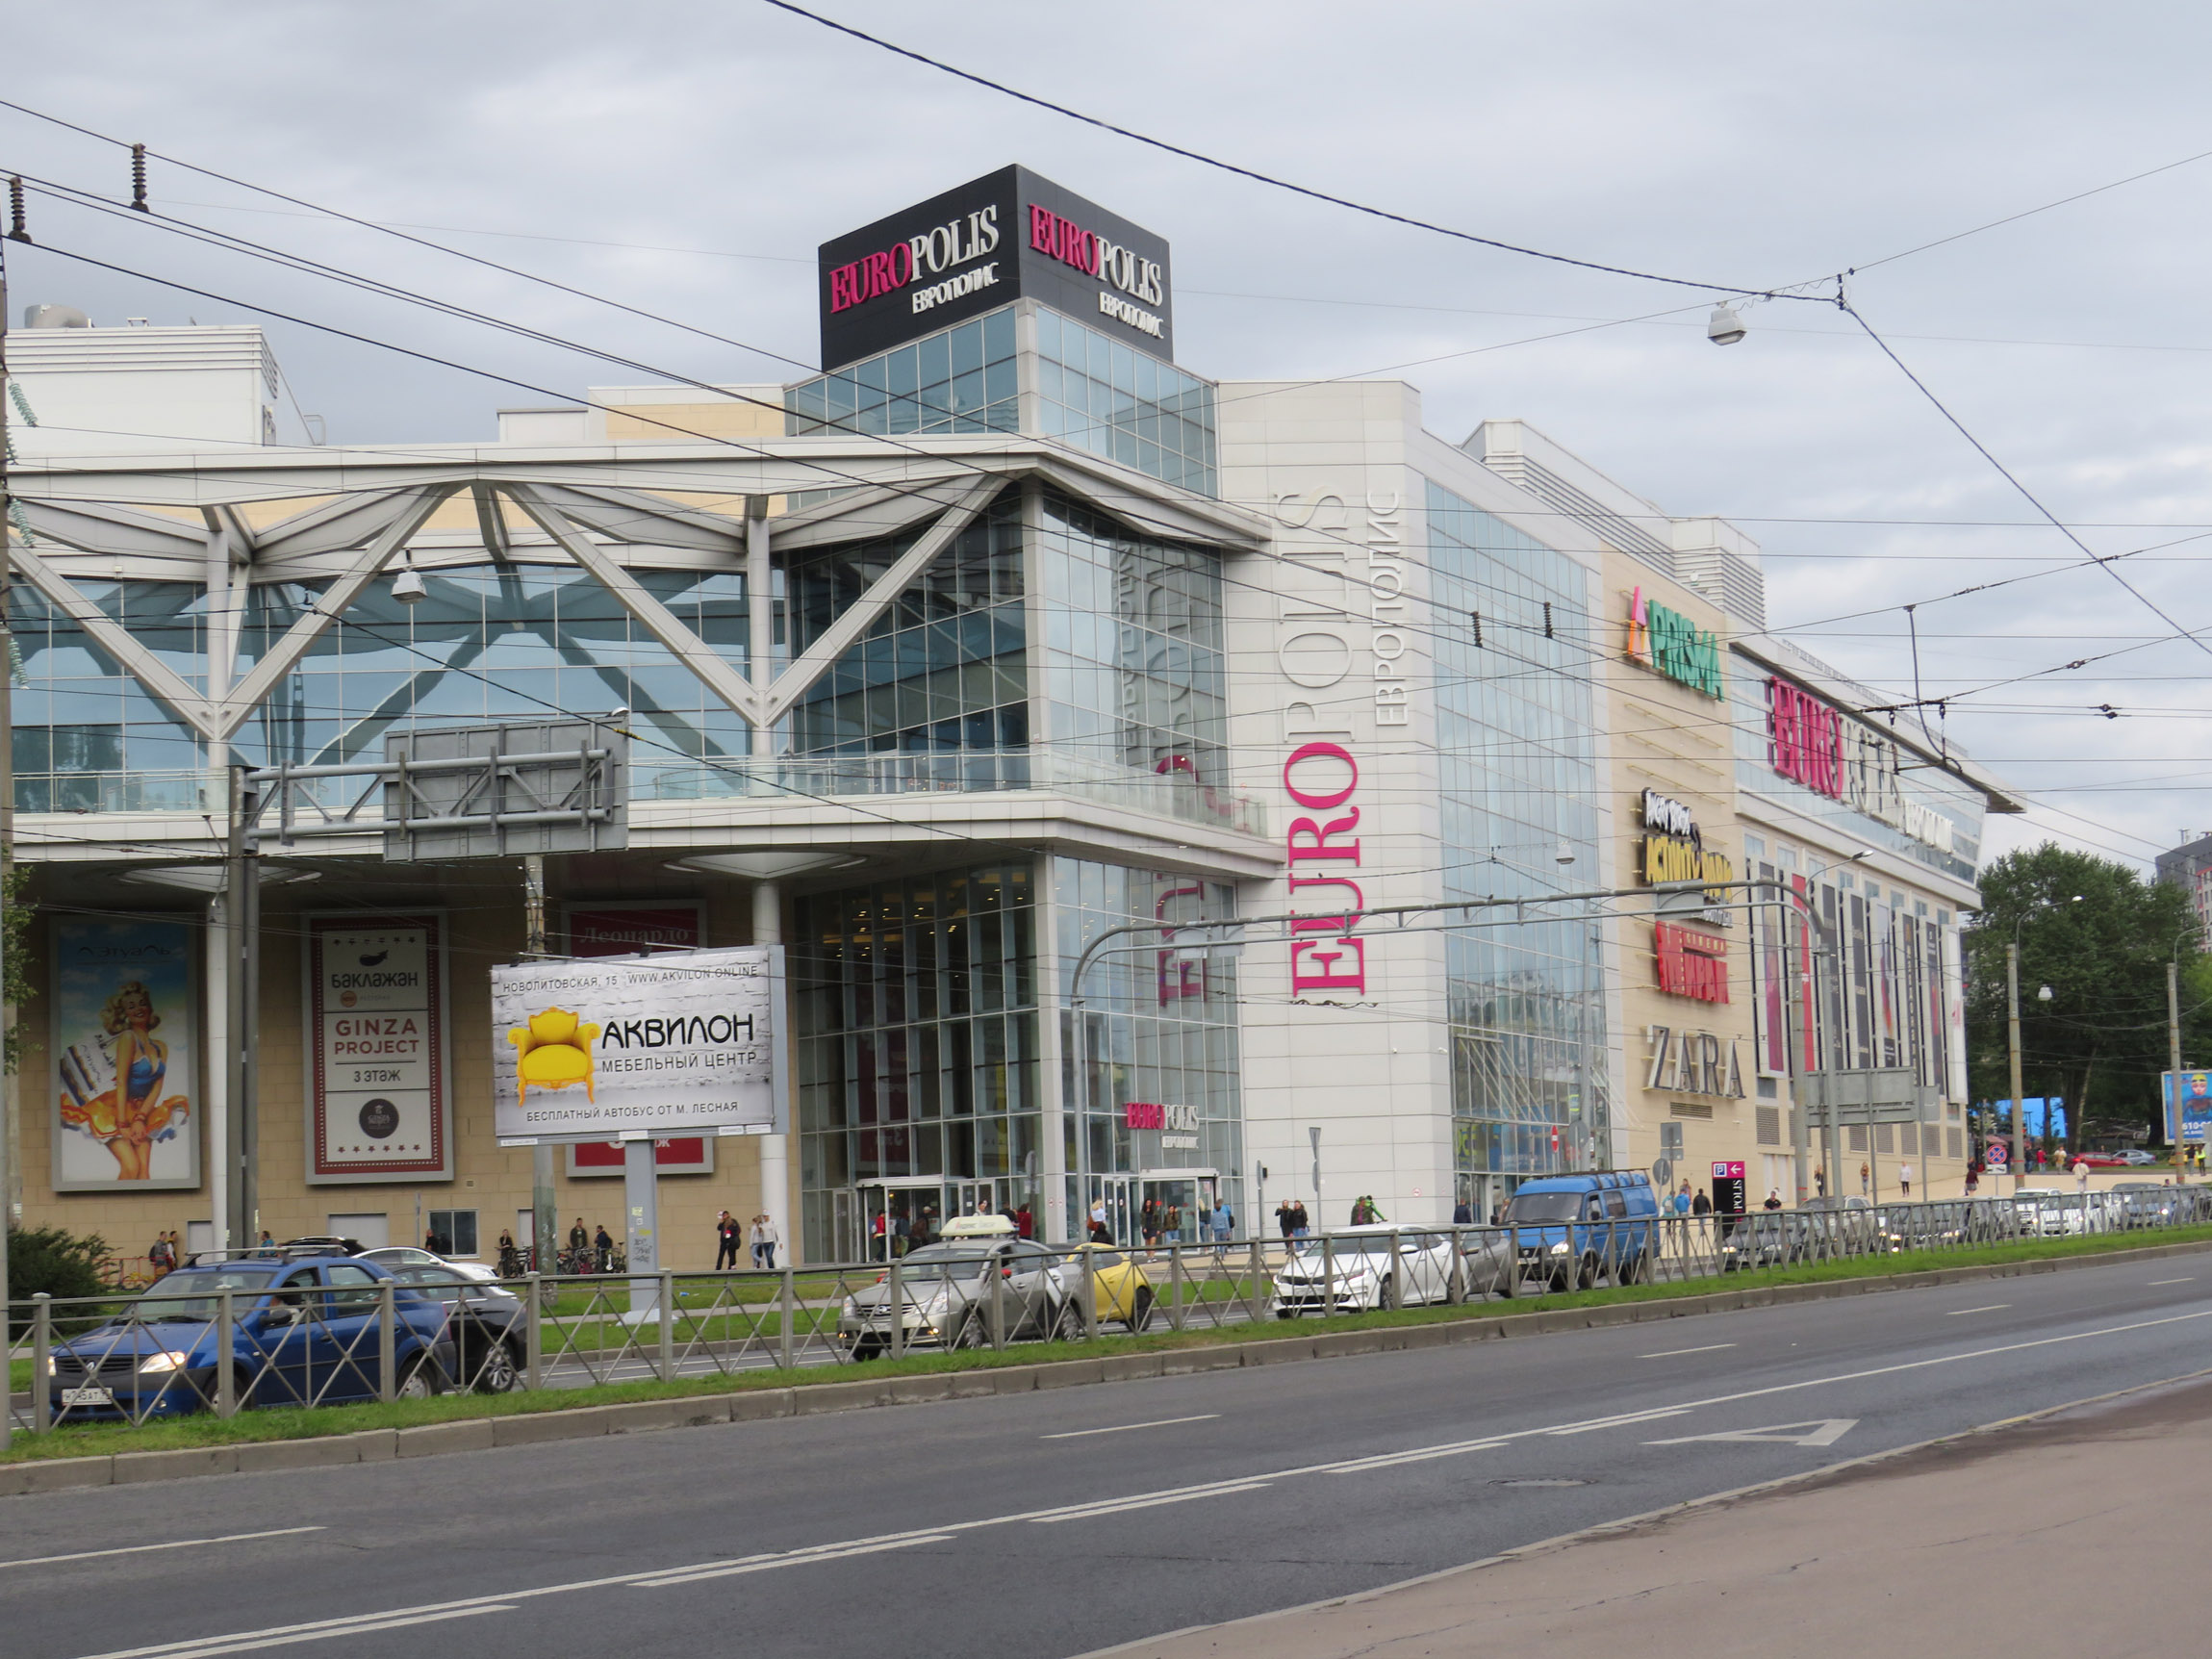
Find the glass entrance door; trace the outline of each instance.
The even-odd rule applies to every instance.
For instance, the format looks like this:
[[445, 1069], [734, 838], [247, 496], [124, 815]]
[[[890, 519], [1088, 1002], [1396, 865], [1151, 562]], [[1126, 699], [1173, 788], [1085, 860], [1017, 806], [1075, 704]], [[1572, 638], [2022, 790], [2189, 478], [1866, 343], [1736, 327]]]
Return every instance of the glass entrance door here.
[[949, 1200], [947, 1184], [937, 1177], [902, 1181], [861, 1182], [856, 1190], [862, 1259], [880, 1262], [921, 1247], [941, 1236]]
[[1218, 1178], [1212, 1170], [1193, 1170], [1185, 1172], [1149, 1172], [1139, 1179], [1141, 1201], [1137, 1223], [1140, 1235], [1160, 1243], [1204, 1241], [1208, 1218], [1214, 1205]]
[[1091, 1175], [1087, 1179], [1083, 1216], [1078, 1237], [1088, 1238], [1094, 1221], [1102, 1220], [1113, 1242], [1127, 1247], [1136, 1241], [1135, 1226], [1137, 1212], [1133, 1177], [1118, 1175]]

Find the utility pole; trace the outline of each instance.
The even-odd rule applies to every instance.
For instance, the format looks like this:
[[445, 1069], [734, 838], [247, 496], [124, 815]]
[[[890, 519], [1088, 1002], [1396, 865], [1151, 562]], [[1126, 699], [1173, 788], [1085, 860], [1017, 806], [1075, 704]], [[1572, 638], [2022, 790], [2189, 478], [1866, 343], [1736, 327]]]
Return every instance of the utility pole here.
[[[7, 540], [14, 507], [8, 487], [7, 463], [13, 459], [12, 442], [7, 435], [9, 396], [0, 396], [0, 783], [5, 792], [0, 794], [0, 950], [4, 950], [7, 933], [6, 882], [13, 870], [12, 710], [10, 704], [13, 669], [13, 651], [9, 624], [9, 581], [11, 573]], [[16, 1221], [11, 1139], [14, 1133], [16, 1092], [13, 1076], [0, 1077], [0, 1355], [12, 1354], [12, 1334], [8, 1317], [8, 1231]], [[4, 252], [0, 250], [0, 384], [11, 388], [6, 368], [7, 295]], [[12, 1434], [12, 1405], [0, 1400], [0, 1452], [10, 1447]], [[31, 1387], [35, 1392], [45, 1388], [44, 1379], [33, 1377]], [[0, 1010], [13, 1013], [6, 998], [0, 995]]]
[[[533, 1189], [532, 1260], [535, 1270], [544, 1275], [558, 1269], [556, 1238], [557, 1218], [554, 1169], [555, 1147], [542, 1139], [533, 1145]], [[543, 855], [532, 854], [524, 857], [525, 906], [525, 955], [532, 960], [543, 959], [546, 949], [545, 907], [546, 895]]]
[[2185, 1166], [2182, 1160], [2181, 1045], [2178, 1012], [2177, 961], [2170, 960], [2167, 971], [2170, 1060], [2168, 1105], [2172, 1125], [2170, 1133], [2171, 1152], [2174, 1166], [2176, 1186], [2183, 1184]]
[[2016, 1195], [2020, 1189], [2025, 1174], [2022, 1154], [2022, 1106], [2021, 1045], [2019, 1002], [2019, 946], [2017, 939], [2007, 944], [2008, 1030], [2012, 1120], [2011, 1135], [2011, 1151]]

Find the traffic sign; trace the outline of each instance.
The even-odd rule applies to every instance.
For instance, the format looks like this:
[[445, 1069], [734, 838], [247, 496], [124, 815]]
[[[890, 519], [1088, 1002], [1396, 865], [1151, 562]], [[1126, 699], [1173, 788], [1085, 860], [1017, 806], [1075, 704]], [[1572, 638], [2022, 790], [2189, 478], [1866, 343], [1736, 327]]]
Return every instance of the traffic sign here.
[[1665, 1189], [1671, 1184], [1673, 1177], [1673, 1163], [1671, 1159], [1662, 1155], [1655, 1161], [1650, 1169], [1651, 1178], [1655, 1188]]
[[2004, 1140], [1990, 1140], [1985, 1144], [1984, 1155], [1985, 1161], [1992, 1169], [2002, 1169], [2009, 1163], [2009, 1146]]

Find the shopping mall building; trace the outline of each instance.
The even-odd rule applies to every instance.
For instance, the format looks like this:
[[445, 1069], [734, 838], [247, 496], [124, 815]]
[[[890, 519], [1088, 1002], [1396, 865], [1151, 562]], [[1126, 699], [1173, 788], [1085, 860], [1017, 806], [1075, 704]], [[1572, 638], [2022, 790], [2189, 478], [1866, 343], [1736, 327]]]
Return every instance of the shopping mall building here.
[[[880, 1216], [921, 1225], [988, 1203], [1061, 1238], [1096, 1205], [1124, 1235], [1146, 1199], [1194, 1212], [1225, 1199], [1243, 1233], [1290, 1197], [1338, 1225], [1360, 1195], [1408, 1223], [1488, 1212], [1521, 1178], [1571, 1168], [1742, 1161], [1786, 1190], [1793, 1009], [1827, 1063], [1920, 1067], [1930, 1121], [1873, 1129], [1944, 1181], [1961, 1174], [1958, 949], [1985, 812], [2013, 804], [1956, 753], [1864, 715], [1871, 697], [1767, 634], [1758, 548], [1722, 520], [1671, 518], [1520, 422], [1489, 421], [1460, 445], [1426, 430], [1418, 392], [1400, 381], [1211, 382], [1177, 365], [1167, 242], [1024, 168], [1008, 167], [823, 245], [822, 374], [788, 386], [592, 388], [582, 407], [504, 411], [497, 442], [335, 448], [281, 442], [277, 368], [255, 328], [72, 327], [57, 309], [10, 338], [10, 361], [38, 426], [16, 425], [14, 831], [40, 910], [10, 1140], [22, 1214], [135, 1247], [164, 1228], [436, 1238], [468, 1254], [530, 1224], [532, 1152], [494, 1133], [489, 972], [531, 940], [524, 858], [387, 834], [377, 789], [274, 785], [299, 810], [259, 822], [251, 1009], [224, 994], [232, 769], [366, 766], [413, 734], [597, 717], [626, 745], [620, 833], [543, 858], [545, 950], [577, 957], [780, 940], [787, 953], [788, 1134], [671, 1138], [658, 1146], [665, 1264], [705, 1266], [717, 1212], [773, 1212], [803, 1260], [855, 1256]], [[620, 1146], [565, 1145], [558, 1212], [620, 1232]], [[1741, 881], [1772, 873], [1818, 920], [1749, 904]], [[248, 1046], [250, 1089], [224, 1062]]]

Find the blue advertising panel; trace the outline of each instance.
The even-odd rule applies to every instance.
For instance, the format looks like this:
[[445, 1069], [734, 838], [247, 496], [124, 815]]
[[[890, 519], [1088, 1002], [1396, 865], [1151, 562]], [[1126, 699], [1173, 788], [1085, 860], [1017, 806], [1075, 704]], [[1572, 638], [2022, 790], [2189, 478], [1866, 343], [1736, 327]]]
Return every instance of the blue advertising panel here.
[[2161, 1073], [2167, 1141], [2171, 1144], [2204, 1144], [2207, 1139], [2207, 1127], [2212, 1124], [2212, 1074], [2204, 1071], [2185, 1071], [2180, 1074], [2180, 1119], [2177, 1133], [2175, 1121], [2175, 1073]]

